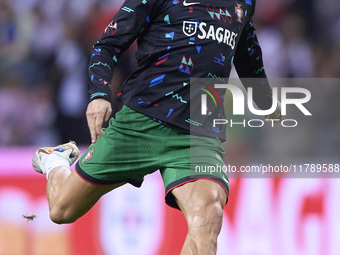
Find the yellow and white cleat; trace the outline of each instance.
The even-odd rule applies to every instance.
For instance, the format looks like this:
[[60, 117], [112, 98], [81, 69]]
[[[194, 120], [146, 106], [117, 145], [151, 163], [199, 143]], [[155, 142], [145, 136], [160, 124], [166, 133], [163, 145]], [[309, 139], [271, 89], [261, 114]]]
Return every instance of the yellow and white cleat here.
[[70, 166], [76, 161], [80, 154], [80, 151], [73, 140], [68, 143], [63, 144], [55, 147], [47, 147], [39, 148], [36, 152], [34, 156], [32, 161], [32, 165], [35, 171], [37, 172], [46, 174], [46, 172], [44, 168], [44, 163], [46, 159], [46, 157], [42, 157], [40, 153], [51, 154], [55, 153], [60, 156], [68, 160]]

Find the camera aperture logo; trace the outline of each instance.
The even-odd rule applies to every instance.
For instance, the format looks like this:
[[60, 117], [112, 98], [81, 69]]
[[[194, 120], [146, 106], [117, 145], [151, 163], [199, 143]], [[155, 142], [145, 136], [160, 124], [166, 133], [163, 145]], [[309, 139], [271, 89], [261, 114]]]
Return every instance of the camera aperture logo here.
[[[215, 89], [227, 89], [231, 92], [233, 100], [233, 115], [245, 115], [245, 103], [247, 99], [247, 105], [250, 112], [255, 115], [262, 116], [270, 115], [275, 112], [278, 105], [278, 88], [272, 88], [273, 93], [272, 96], [272, 104], [271, 108], [266, 110], [256, 109], [253, 102], [253, 88], [249, 87], [248, 86], [246, 99], [242, 90], [238, 86], [230, 84], [215, 84], [214, 88], [206, 84], [203, 84], [215, 94], [222, 105], [222, 101], [221, 98]], [[304, 104], [310, 101], [311, 97], [310, 91], [304, 88], [292, 87], [281, 87], [281, 116], [287, 116], [287, 105], [294, 105], [306, 116], [313, 116], [307, 109]], [[241, 125], [244, 127], [260, 127], [264, 126], [266, 122], [270, 122], [273, 128], [275, 122], [279, 121], [283, 127], [295, 127], [298, 125], [298, 121], [294, 119], [285, 119], [281, 120], [275, 119], [268, 119], [264, 120], [260, 119], [251, 119], [247, 121], [245, 119], [241, 122], [233, 122], [233, 120], [221, 119], [213, 119], [213, 128], [217, 125], [226, 125], [229, 123], [231, 127], [237, 125]], [[201, 93], [201, 115], [208, 115], [207, 96], [209, 94], [217, 107], [217, 103], [211, 92], [203, 88], [198, 88], [207, 93]], [[288, 94], [292, 93], [299, 94], [301, 97], [288, 98]]]
[[[223, 106], [223, 104], [221, 98], [217, 92], [214, 88], [207, 84], [203, 83], [203, 85], [210, 89], [217, 97], [217, 98], [219, 101], [221, 106]], [[203, 112], [203, 106], [205, 106], [206, 107], [205, 110], [206, 112], [207, 107], [207, 96], [206, 94], [202, 94], [201, 98], [202, 100], [202, 108], [201, 112]], [[217, 103], [214, 97], [211, 92], [206, 89], [200, 87], [199, 89], [200, 89], [205, 92], [211, 97], [214, 102], [215, 106], [217, 106]], [[207, 113], [203, 114], [201, 115], [207, 115], [205, 114]]]

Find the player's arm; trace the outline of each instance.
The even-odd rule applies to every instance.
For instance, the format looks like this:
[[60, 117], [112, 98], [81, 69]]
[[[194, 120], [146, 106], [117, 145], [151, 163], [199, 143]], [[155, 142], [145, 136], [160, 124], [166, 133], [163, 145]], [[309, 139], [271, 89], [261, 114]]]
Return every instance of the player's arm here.
[[101, 130], [103, 121], [108, 121], [112, 111], [110, 102], [111, 94], [110, 85], [117, 62], [120, 57], [140, 34], [146, 30], [151, 19], [152, 13], [156, 13], [157, 9], [162, 1], [158, 0], [150, 0], [146, 1], [138, 0], [126, 0], [120, 9], [106, 28], [100, 40], [94, 45], [89, 64], [88, 73], [88, 80], [90, 100], [86, 114], [92, 142], [96, 142], [97, 138], [101, 136]]
[[[251, 87], [253, 88], [253, 99], [257, 105], [260, 109], [265, 110], [270, 109], [272, 105], [272, 90], [268, 82], [263, 63], [262, 56], [262, 51], [258, 41], [255, 33], [255, 29], [250, 21], [245, 27], [241, 35], [236, 51], [234, 59], [234, 64], [237, 72], [243, 84], [246, 88]], [[278, 107], [274, 113], [265, 117], [272, 119], [281, 118], [280, 102], [278, 102]], [[250, 78], [256, 78], [254, 79], [248, 79]]]

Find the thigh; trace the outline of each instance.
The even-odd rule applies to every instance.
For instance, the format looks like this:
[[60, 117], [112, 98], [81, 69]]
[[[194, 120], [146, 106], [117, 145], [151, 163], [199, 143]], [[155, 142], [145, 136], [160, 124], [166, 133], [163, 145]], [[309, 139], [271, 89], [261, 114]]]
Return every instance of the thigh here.
[[114, 189], [125, 184], [126, 183], [121, 183], [106, 185], [98, 185], [92, 184], [84, 180], [78, 175], [76, 171], [72, 171], [68, 178], [66, 180], [62, 187], [58, 192], [53, 201], [55, 206], [59, 209], [66, 210], [68, 215], [72, 215], [71, 219], [72, 218], [77, 219], [83, 215], [99, 200], [101, 196]]
[[187, 187], [195, 186], [196, 181], [201, 180], [209, 180], [209, 183], [215, 184], [224, 191], [225, 195], [229, 193], [229, 184], [228, 177], [223, 160], [224, 155], [224, 151], [219, 140], [214, 138], [190, 136], [189, 135], [180, 137], [180, 141], [170, 140], [172, 151], [165, 153], [167, 161], [161, 171], [166, 193], [166, 203], [170, 206], [179, 209], [172, 191], [184, 185]]

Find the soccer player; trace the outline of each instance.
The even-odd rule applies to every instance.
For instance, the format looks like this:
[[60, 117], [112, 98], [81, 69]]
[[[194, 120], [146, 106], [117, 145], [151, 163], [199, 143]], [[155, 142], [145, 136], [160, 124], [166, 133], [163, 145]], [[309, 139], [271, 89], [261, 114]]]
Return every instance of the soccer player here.
[[[126, 183], [140, 187], [145, 176], [159, 169], [164, 182], [166, 203], [170, 206], [182, 210], [188, 225], [188, 232], [181, 254], [216, 254], [217, 238], [222, 225], [223, 209], [227, 201], [229, 189], [228, 174], [222, 171], [196, 171], [197, 165], [202, 169], [211, 166], [221, 169], [224, 165], [223, 161], [224, 151], [220, 143], [225, 140], [225, 127], [213, 127], [212, 122], [214, 118], [223, 118], [224, 114], [222, 104], [208, 104], [209, 115], [201, 115], [200, 102], [201, 94], [208, 91], [220, 99], [225, 92], [203, 82], [194, 83], [191, 78], [211, 78], [219, 84], [227, 81], [233, 63], [240, 77], [254, 77], [260, 79], [251, 83], [245, 81], [243, 85], [254, 87], [254, 100], [261, 109], [269, 109], [272, 105], [271, 89], [268, 84], [262, 61], [262, 54], [251, 22], [255, 8], [255, 0], [127, 0], [106, 28], [102, 37], [94, 46], [89, 65], [88, 74], [90, 101], [86, 114], [91, 135], [92, 143], [76, 165], [75, 171], [70, 172], [70, 165], [74, 163], [79, 154], [79, 150], [73, 142], [55, 147], [45, 147], [38, 150], [33, 159], [34, 169], [47, 177], [47, 195], [52, 221], [60, 224], [73, 222], [86, 213], [98, 200], [104, 194]], [[137, 68], [124, 83], [118, 97], [124, 104], [122, 110], [117, 113], [115, 119], [111, 118], [107, 129], [103, 132], [101, 128], [103, 121], [107, 121], [111, 113], [110, 98], [110, 84], [115, 66], [119, 58], [130, 45], [138, 37]], [[280, 105], [268, 118], [274, 119], [280, 116]]]

